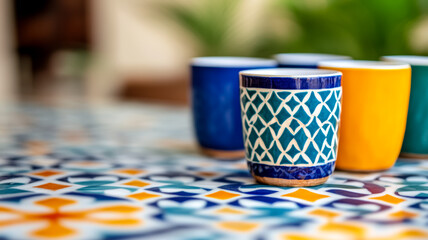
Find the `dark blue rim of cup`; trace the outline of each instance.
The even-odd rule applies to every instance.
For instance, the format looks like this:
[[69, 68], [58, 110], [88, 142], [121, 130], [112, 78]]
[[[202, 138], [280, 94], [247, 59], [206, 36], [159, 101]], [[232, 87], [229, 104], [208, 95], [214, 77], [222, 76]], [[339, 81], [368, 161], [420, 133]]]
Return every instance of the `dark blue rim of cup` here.
[[240, 86], [248, 88], [286, 89], [321, 89], [336, 88], [341, 86], [341, 80], [342, 74], [341, 72], [332, 70], [296, 68], [276, 68], [274, 69], [268, 69], [246, 70], [240, 72]]
[[352, 59], [350, 56], [330, 54], [316, 53], [281, 53], [273, 56], [273, 57], [281, 66], [312, 67], [316, 68], [317, 64], [321, 61], [338, 60], [348, 60]]
[[205, 57], [197, 57], [192, 59], [190, 65], [193, 67], [202, 67], [225, 68], [250, 68], [255, 67], [253, 68], [266, 67], [276, 67], [278, 63], [274, 60], [270, 59], [246, 57], [222, 56], [209, 56]]
[[382, 56], [381, 59], [383, 61], [394, 62], [398, 62], [407, 63], [413, 66], [428, 66], [428, 56], [410, 55], [389, 55], [387, 56]]

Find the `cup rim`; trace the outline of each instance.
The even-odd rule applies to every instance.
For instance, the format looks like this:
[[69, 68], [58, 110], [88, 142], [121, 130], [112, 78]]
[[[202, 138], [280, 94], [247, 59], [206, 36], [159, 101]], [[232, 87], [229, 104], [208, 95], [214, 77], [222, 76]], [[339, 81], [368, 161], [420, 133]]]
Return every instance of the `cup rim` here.
[[273, 68], [271, 69], [255, 69], [240, 71], [240, 76], [258, 77], [281, 78], [308, 78], [329, 77], [342, 76], [342, 73], [340, 71], [321, 69], [294, 68]]
[[299, 65], [306, 66], [317, 65], [319, 61], [338, 60], [348, 60], [353, 59], [349, 56], [343, 55], [330, 54], [322, 53], [281, 53], [273, 55], [274, 60], [275, 59], [281, 64]]
[[322, 61], [318, 63], [318, 67], [336, 68], [343, 69], [365, 69], [382, 70], [405, 69], [410, 68], [410, 65], [406, 63], [400, 62], [377, 61], [361, 60], [339, 60], [337, 61]]
[[224, 56], [206, 56], [202, 57], [191, 58], [191, 66], [208, 67], [219, 67], [226, 68], [247, 67], [276, 67], [277, 63], [275, 60], [271, 59], [260, 58], [246, 57]]
[[428, 66], [428, 56], [414, 55], [386, 55], [388, 56], [383, 56], [382, 55], [381, 60], [385, 61], [398, 62], [402, 62], [407, 63], [411, 65], [422, 66]]

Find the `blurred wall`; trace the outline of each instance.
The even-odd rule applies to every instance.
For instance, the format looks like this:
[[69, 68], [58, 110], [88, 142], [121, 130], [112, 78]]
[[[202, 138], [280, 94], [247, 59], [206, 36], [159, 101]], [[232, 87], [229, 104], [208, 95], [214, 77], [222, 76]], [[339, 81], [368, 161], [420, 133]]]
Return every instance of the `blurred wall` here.
[[183, 72], [182, 66], [192, 54], [191, 48], [184, 44], [185, 40], [179, 40], [183, 36], [174, 29], [166, 28], [163, 21], [154, 16], [150, 9], [150, 4], [154, 1], [146, 1], [124, 0], [119, 1], [113, 0], [93, 0], [93, 32], [94, 52], [93, 65], [91, 70], [88, 85], [89, 93], [92, 98], [105, 98], [114, 95], [116, 91], [122, 83], [122, 80], [132, 75], [140, 75], [147, 76], [146, 79], [150, 79], [150, 76], [156, 76], [155, 79], [167, 79], [172, 74], [179, 74]]
[[12, 8], [10, 1], [1, 0], [0, 3], [0, 103], [2, 103], [14, 100], [16, 91], [16, 59], [14, 51], [13, 38], [12, 15], [11, 16]]
[[[172, 21], [162, 10], [162, 4], [170, 4], [197, 5], [199, 0], [120, 0], [93, 0], [93, 38], [95, 55], [88, 87], [91, 96], [111, 96], [122, 83], [121, 81], [131, 76], [145, 76], [140, 81], [168, 81], [177, 77], [187, 76], [189, 59], [197, 54], [198, 45], [180, 26]], [[242, 5], [236, 16], [236, 23], [233, 29], [240, 32], [238, 41], [242, 42], [243, 45], [251, 43], [250, 39], [254, 37], [257, 32], [254, 27], [260, 24], [260, 19], [267, 1], [261, 0], [247, 0]]]

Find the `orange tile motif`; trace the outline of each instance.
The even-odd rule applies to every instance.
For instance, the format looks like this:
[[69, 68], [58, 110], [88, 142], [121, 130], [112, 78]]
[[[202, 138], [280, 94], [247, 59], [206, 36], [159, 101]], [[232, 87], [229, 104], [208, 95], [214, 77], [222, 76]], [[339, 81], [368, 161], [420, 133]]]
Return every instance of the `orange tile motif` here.
[[52, 198], [49, 198], [42, 200], [36, 202], [37, 205], [45, 206], [46, 207], [57, 210], [58, 209], [62, 207], [76, 203], [76, 201], [69, 199], [54, 197], [50, 197]]
[[64, 173], [63, 172], [51, 170], [41, 170], [43, 171], [34, 172], [29, 174], [43, 177], [48, 177], [60, 174]]
[[310, 210], [309, 214], [316, 216], [324, 217], [330, 219], [334, 218], [340, 215], [340, 214], [335, 212], [323, 209], [316, 209], [311, 211]]
[[[34, 202], [37, 205], [46, 207], [50, 211], [34, 212], [30, 212], [8, 207], [4, 207], [0, 206], [0, 212], [16, 215], [16, 217], [12, 220], [0, 220], [0, 229], [8, 226], [21, 225], [36, 223], [48, 223], [40, 225], [40, 227], [30, 233], [33, 237], [40, 238], [60, 238], [71, 237], [79, 232], [77, 230], [63, 223], [68, 220], [92, 223], [106, 227], [113, 226], [123, 226], [134, 227], [142, 225], [142, 221], [130, 215], [141, 211], [140, 207], [125, 205], [114, 205], [99, 207], [91, 209], [79, 210], [63, 210], [65, 206], [77, 204], [77, 200], [60, 197], [50, 197], [45, 199]], [[95, 217], [96, 214], [110, 214], [114, 216], [110, 218]]]
[[118, 173], [130, 175], [137, 175], [146, 171], [139, 169], [118, 169], [120, 170], [116, 170], [113, 172]]
[[220, 228], [232, 231], [239, 232], [247, 232], [255, 230], [259, 225], [260, 224], [248, 222], [234, 221], [226, 221], [218, 224], [218, 225]]
[[398, 204], [405, 201], [406, 200], [387, 194], [384, 195], [379, 197], [373, 197], [369, 199], [371, 199], [378, 200], [392, 204]]
[[404, 230], [394, 236], [390, 237], [386, 237], [381, 239], [375, 239], [378, 240], [382, 240], [399, 239], [404, 239], [402, 240], [409, 239], [428, 239], [428, 234], [425, 232], [419, 230], [413, 229], [406, 229], [408, 230]]
[[151, 184], [138, 180], [132, 180], [128, 182], [121, 184], [124, 185], [138, 187], [144, 187], [149, 185]]
[[145, 200], [152, 198], [159, 197], [160, 195], [148, 193], [146, 192], [140, 192], [142, 193], [137, 193], [129, 195], [127, 196], [129, 197], [140, 201]]
[[53, 191], [55, 191], [69, 187], [70, 187], [69, 185], [65, 185], [53, 183], [47, 183], [45, 184], [44, 184], [37, 186], [34, 187], [38, 188], [45, 189]]
[[291, 197], [300, 199], [311, 202], [314, 202], [321, 199], [330, 197], [331, 196], [315, 193], [310, 191], [302, 188], [299, 189], [291, 193], [285, 194], [281, 196], [284, 197]]
[[206, 195], [206, 197], [208, 197], [220, 200], [227, 200], [241, 195], [239, 194], [237, 194], [228, 192], [222, 190]]
[[326, 238], [321, 238], [313, 236], [306, 235], [302, 234], [298, 234], [288, 233], [287, 234], [283, 234], [280, 239], [283, 240], [331, 240]]
[[358, 237], [358, 239], [362, 239], [365, 236], [366, 230], [364, 227], [352, 222], [330, 222], [321, 227], [321, 231], [328, 232], [340, 233], [352, 236]]
[[49, 143], [43, 141], [34, 140], [26, 142], [25, 146], [26, 150], [29, 155], [36, 156], [45, 155], [51, 152], [51, 148], [49, 144]]
[[213, 172], [198, 172], [196, 173], [200, 176], [208, 177], [212, 177], [218, 175], [217, 173]]
[[393, 218], [401, 219], [405, 220], [404, 219], [416, 218], [414, 217], [420, 216], [416, 213], [410, 212], [402, 210], [398, 211], [394, 213], [391, 213], [389, 216]]
[[316, 230], [314, 228], [315, 233], [308, 233], [304, 234], [296, 233], [288, 233], [282, 235], [282, 239], [287, 240], [323, 240], [338, 239], [369, 240], [391, 240], [424, 239], [428, 237], [427, 233], [419, 230], [413, 229], [408, 229], [400, 231], [394, 234], [387, 234], [381, 237], [370, 237], [369, 234], [368, 229], [353, 222], [330, 222], [325, 224]]
[[217, 210], [216, 213], [221, 214], [234, 214], [238, 215], [240, 214], [244, 214], [245, 212], [240, 210], [227, 207], [223, 207], [223, 208]]
[[[300, 234], [284, 234], [282, 239], [293, 240], [329, 240], [328, 234], [332, 234], [332, 239], [350, 239], [357, 240], [368, 239], [366, 236], [366, 229], [358, 224], [349, 222], [340, 222], [342, 223], [334, 222], [328, 222], [320, 227], [318, 230], [319, 232], [318, 234], [314, 233]], [[325, 237], [320, 238], [320, 235]]]

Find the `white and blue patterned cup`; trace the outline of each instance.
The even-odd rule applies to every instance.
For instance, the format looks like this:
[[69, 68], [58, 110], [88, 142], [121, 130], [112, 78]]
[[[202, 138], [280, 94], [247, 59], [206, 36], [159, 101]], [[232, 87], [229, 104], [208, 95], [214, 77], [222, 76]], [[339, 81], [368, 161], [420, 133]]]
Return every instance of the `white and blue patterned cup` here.
[[240, 72], [240, 91], [243, 131], [247, 162], [250, 172], [257, 181], [265, 184], [281, 186], [312, 186], [324, 183], [333, 172], [335, 165], [338, 143], [338, 132], [341, 109], [341, 81], [342, 73], [337, 71], [313, 69], [294, 69], [278, 68], [276, 69], [268, 69], [248, 70]]

